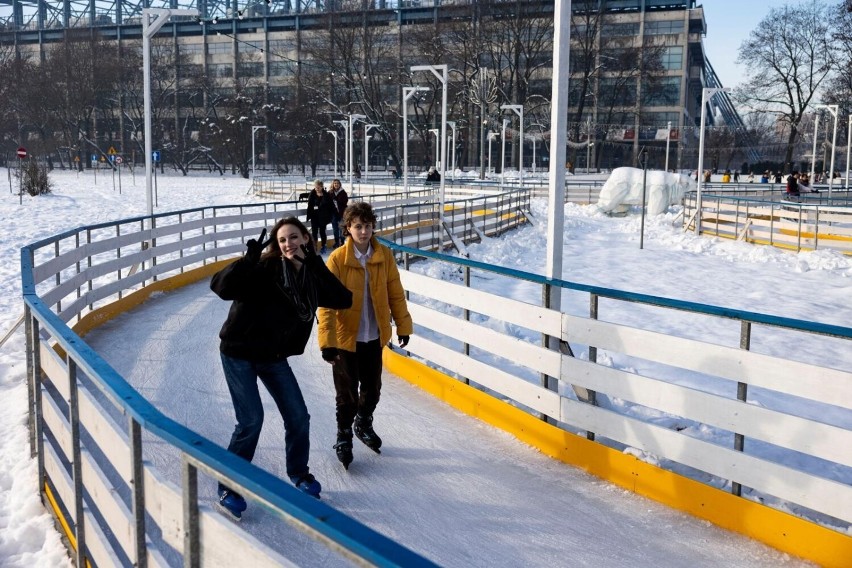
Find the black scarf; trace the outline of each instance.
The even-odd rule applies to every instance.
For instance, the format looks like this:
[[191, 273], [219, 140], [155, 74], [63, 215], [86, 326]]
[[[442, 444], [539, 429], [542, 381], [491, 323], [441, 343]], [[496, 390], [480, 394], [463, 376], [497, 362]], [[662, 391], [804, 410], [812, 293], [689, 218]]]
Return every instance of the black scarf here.
[[290, 301], [294, 308], [298, 319], [304, 322], [310, 321], [313, 317], [318, 305], [315, 286], [304, 264], [297, 271], [293, 263], [282, 257], [283, 281], [282, 290], [286, 298]]

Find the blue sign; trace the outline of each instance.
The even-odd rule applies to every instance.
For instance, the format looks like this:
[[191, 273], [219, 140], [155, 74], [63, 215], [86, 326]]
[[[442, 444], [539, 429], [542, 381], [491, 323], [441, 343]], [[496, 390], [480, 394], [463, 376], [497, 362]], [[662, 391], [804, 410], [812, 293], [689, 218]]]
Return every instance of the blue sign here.
[[97, 156], [96, 154], [92, 154], [91, 157], [91, 161], [93, 162], [97, 162]]
[[152, 154], [152, 158], [154, 162], [159, 162], [160, 160], [160, 151], [153, 151]]
[[115, 161], [115, 155], [109, 155], [108, 158], [111, 163]]

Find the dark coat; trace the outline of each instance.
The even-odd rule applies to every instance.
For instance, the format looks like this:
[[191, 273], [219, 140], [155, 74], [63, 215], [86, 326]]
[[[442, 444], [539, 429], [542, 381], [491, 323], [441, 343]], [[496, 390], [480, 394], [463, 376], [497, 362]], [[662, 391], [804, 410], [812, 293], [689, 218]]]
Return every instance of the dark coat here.
[[307, 271], [302, 296], [312, 311], [306, 322], [299, 317], [293, 297], [294, 291], [286, 287], [284, 280], [284, 260], [278, 256], [269, 256], [256, 263], [246, 257], [240, 258], [213, 276], [210, 287], [220, 298], [233, 302], [227, 318], [220, 331], [220, 351], [230, 357], [257, 362], [272, 362], [303, 353], [311, 332], [317, 306], [335, 309], [348, 309], [352, 303], [352, 294], [327, 268], [319, 256], [307, 260], [302, 269]]
[[329, 193], [332, 203], [333, 208], [332, 213], [334, 218], [341, 219], [348, 204], [348, 193], [341, 187], [335, 194]]
[[796, 178], [793, 174], [790, 174], [786, 181], [786, 193], [793, 195], [799, 195], [799, 191], [798, 182]]
[[321, 197], [315, 191], [311, 191], [308, 199], [307, 212], [307, 218], [313, 223], [318, 223], [322, 225], [328, 224], [331, 220], [334, 207], [330, 194], [324, 189]]

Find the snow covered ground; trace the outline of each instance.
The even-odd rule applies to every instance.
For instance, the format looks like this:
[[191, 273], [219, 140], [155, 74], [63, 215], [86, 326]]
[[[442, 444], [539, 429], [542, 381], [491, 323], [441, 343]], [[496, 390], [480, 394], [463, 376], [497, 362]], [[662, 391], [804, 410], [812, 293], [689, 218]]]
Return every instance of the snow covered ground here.
[[[376, 421], [397, 436], [383, 455], [355, 455], [364, 465], [344, 476], [331, 453], [331, 398], [327, 369], [311, 350], [296, 363], [313, 418], [312, 466], [324, 485], [327, 502], [443, 564], [486, 565], [511, 557], [512, 564], [621, 566], [632, 563], [663, 565], [799, 565], [784, 555], [638, 498], [547, 459], [507, 437], [446, 408], [404, 384], [389, 378]], [[772, 249], [685, 234], [666, 216], [646, 219], [645, 251], [638, 251], [638, 216], [611, 220], [592, 207], [566, 206], [565, 279], [665, 296], [845, 325], [851, 320], [852, 261], [831, 252], [793, 254]], [[153, 360], [138, 360], [110, 349], [110, 333], [96, 332], [91, 338], [128, 380], [145, 376], [137, 386], [156, 400], [165, 401], [180, 388], [197, 400], [216, 400], [216, 418], [203, 423], [205, 435], [224, 444], [233, 422], [216, 355], [215, 337], [228, 305], [212, 297], [201, 284], [156, 298], [133, 316], [133, 338], [149, 348], [137, 350]], [[12, 566], [70, 566], [51, 519], [37, 499], [34, 463], [27, 460], [25, 367], [22, 334], [19, 330], [0, 352], [0, 421], [0, 564]], [[107, 177], [59, 172], [53, 175], [57, 188], [53, 195], [25, 199], [22, 206], [11, 192], [0, 201], [0, 218], [4, 227], [0, 252], [0, 334], [11, 328], [21, 314], [19, 246], [76, 226], [144, 214], [145, 202], [142, 178], [133, 187], [125, 177], [120, 196]], [[203, 205], [248, 202], [247, 181], [237, 178], [160, 176], [158, 211], [174, 210]], [[540, 273], [544, 268], [544, 228], [539, 224], [469, 248], [472, 258]], [[766, 348], [838, 368], [852, 368], [848, 344], [826, 352], [817, 352], [784, 339]], [[279, 422], [270, 410], [258, 457], [262, 466], [278, 473]], [[178, 419], [196, 428], [198, 417], [187, 404]], [[202, 374], [179, 366], [190, 355], [200, 361]], [[387, 492], [377, 493], [371, 481], [377, 477], [389, 486]], [[126, 318], [113, 323], [125, 335], [132, 326]], [[422, 484], [423, 496], [410, 498], [410, 484]], [[267, 536], [262, 514], [253, 529]], [[543, 201], [534, 204], [539, 219], [545, 219]], [[834, 417], [849, 428], [852, 416]], [[658, 322], [662, 329], [682, 323]], [[6, 179], [6, 171], [0, 168], [0, 182]], [[485, 544], [468, 552], [477, 540]], [[165, 413], [178, 412], [166, 403]]]

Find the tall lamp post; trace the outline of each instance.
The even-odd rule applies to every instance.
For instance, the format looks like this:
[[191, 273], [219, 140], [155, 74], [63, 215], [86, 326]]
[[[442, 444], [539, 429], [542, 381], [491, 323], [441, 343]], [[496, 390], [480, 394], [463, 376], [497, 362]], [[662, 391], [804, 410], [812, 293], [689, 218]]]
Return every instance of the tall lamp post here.
[[831, 196], [833, 186], [835, 159], [836, 143], [838, 120], [839, 105], [833, 104], [830, 105], [826, 104], [815, 105], [818, 108], [826, 108], [833, 115], [834, 121], [833, 128], [832, 149], [829, 173], [829, 199]]
[[519, 185], [523, 187], [523, 152], [524, 130], [524, 112], [523, 105], [501, 105], [500, 109], [514, 111], [519, 117], [519, 124], [520, 122], [519, 133], [520, 146], [519, 149]]
[[403, 147], [404, 151], [403, 162], [403, 189], [407, 194], [408, 188], [408, 130], [407, 111], [408, 101], [417, 91], [426, 91], [431, 90], [427, 87], [414, 86], [412, 87], [403, 87], [402, 105], [403, 111]]
[[696, 235], [700, 235], [701, 226], [702, 198], [701, 194], [703, 178], [704, 144], [706, 117], [706, 110], [708, 98], [719, 92], [730, 92], [729, 88], [703, 88], [702, 93], [701, 112], [699, 146], [698, 163], [698, 172], [697, 189], [695, 227], [695, 231]]
[[847, 136], [847, 146], [846, 169], [845, 189], [848, 193], [849, 187], [850, 159], [850, 150], [852, 150], [852, 114], [850, 114], [848, 119]]
[[350, 114], [348, 120], [349, 125], [348, 132], [348, 141], [350, 161], [349, 162], [349, 187], [352, 188], [353, 180], [353, 166], [355, 161], [354, 156], [353, 144], [354, 140], [354, 123], [367, 117], [365, 115], [357, 114]]
[[818, 127], [820, 115], [817, 113], [815, 114], [814, 127], [813, 143], [812, 152], [812, 161], [810, 174], [810, 178], [812, 183], [815, 178], [815, 171], [816, 151], [817, 147]]
[[333, 122], [340, 125], [344, 130], [344, 172], [348, 173], [349, 169], [349, 162], [350, 158], [349, 153], [349, 124], [348, 120], [334, 120]]
[[327, 133], [331, 134], [334, 138], [334, 177], [338, 176], [337, 175], [338, 169], [338, 134], [336, 130], [327, 130]]
[[255, 159], [256, 155], [255, 148], [255, 135], [257, 131], [262, 129], [266, 129], [268, 127], [265, 125], [258, 125], [256, 126], [252, 126], [252, 180], [255, 176]]
[[587, 174], [590, 173], [590, 154], [591, 149], [594, 145], [594, 142], [588, 141], [587, 142], [587, 157], [586, 166]]
[[440, 158], [439, 160], [440, 154], [440, 129], [429, 129], [429, 131], [435, 135], [435, 146], [436, 150], [435, 155], [435, 167], [438, 172], [441, 173], [440, 168]]
[[143, 98], [145, 164], [146, 180], [146, 202], [148, 216], [153, 215], [152, 166], [153, 159], [152, 134], [151, 72], [151, 39], [171, 16], [198, 16], [198, 9], [147, 8], [142, 8], [143, 57]]
[[[448, 68], [446, 64], [439, 65], [428, 65], [410, 66], [411, 72], [422, 71], [430, 71], [442, 84], [442, 111], [440, 141], [441, 139], [441, 166], [446, 168], [446, 154], [447, 150], [446, 145], [447, 109], [448, 89]], [[441, 172], [439, 187], [439, 216], [442, 223], [444, 222], [445, 208], [445, 175]]]
[[671, 121], [667, 121], [667, 126], [666, 151], [665, 162], [665, 171], [668, 172], [669, 170], [669, 154], [671, 134]]
[[644, 239], [644, 230], [646, 210], [646, 191], [647, 173], [648, 153], [647, 148], [643, 148], [640, 158], [643, 169], [643, 183], [642, 187], [641, 210], [640, 239], [640, 250], [643, 249]]
[[364, 181], [366, 182], [368, 176], [369, 166], [369, 152], [368, 148], [369, 146], [368, 142], [371, 137], [368, 136], [369, 131], [374, 128], [377, 128], [381, 125], [375, 124], [364, 124], [364, 153], [365, 157], [364, 164]]
[[[494, 138], [499, 136], [499, 133], [490, 130], [487, 136], [488, 144], [488, 171], [489, 175], [492, 171], [491, 160], [491, 143]], [[850, 120], [852, 123], [852, 115], [850, 115]]]
[[504, 183], [505, 169], [505, 151], [506, 129], [509, 122], [509, 119], [504, 118], [502, 123], [501, 144], [501, 164], [500, 187], [502, 188]]
[[456, 157], [456, 121], [447, 121], [447, 125], [451, 126], [452, 132], [452, 149], [451, 162], [452, 166], [451, 168], [453, 181], [455, 181]]

